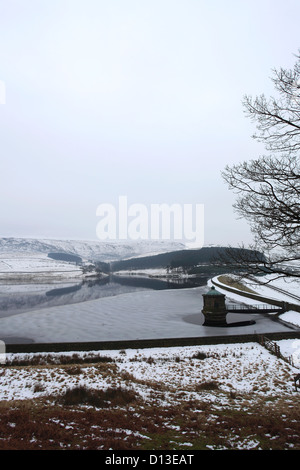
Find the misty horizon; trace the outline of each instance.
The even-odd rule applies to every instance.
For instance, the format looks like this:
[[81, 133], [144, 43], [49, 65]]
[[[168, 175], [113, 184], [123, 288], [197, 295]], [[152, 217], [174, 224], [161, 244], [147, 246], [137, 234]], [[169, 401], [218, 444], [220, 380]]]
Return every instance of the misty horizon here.
[[274, 0], [243, 2], [218, 0], [213, 3], [204, 1], [175, 2], [171, 1], [144, 3], [133, 1], [123, 2], [54, 0], [50, 3], [17, 0], [12, 3], [3, 2], [0, 19], [1, 98], [0, 103], [1, 163], [1, 224], [0, 237], [89, 240], [97, 241], [97, 209], [102, 203], [117, 206], [119, 196], [126, 195], [130, 204], [204, 205], [204, 244], [231, 245], [248, 244], [252, 242], [251, 230], [246, 221], [239, 219], [232, 208], [236, 196], [229, 191], [220, 174], [226, 166], [257, 157], [265, 151], [252, 137], [254, 126], [244, 115], [242, 101], [244, 95], [272, 94], [271, 72], [274, 67], [291, 67], [298, 49], [298, 23], [300, 5], [293, 0], [284, 3]]

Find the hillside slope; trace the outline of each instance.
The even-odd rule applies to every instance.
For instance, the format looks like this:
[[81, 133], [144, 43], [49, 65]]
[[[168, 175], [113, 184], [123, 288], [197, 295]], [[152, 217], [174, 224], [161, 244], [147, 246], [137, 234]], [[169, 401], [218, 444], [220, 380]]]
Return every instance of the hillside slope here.
[[137, 257], [137, 256], [176, 250], [185, 248], [184, 244], [172, 241], [150, 241], [150, 240], [131, 242], [133, 241], [93, 241], [71, 240], [32, 239], [22, 238], [0, 238], [0, 254], [7, 253], [13, 254], [24, 253], [37, 253], [46, 254], [56, 252], [70, 253], [79, 256], [85, 260], [98, 261], [113, 261], [131, 257]]
[[154, 255], [128, 259], [124, 260], [119, 260], [110, 264], [113, 271], [131, 270], [140, 269], [165, 268], [168, 266], [172, 268], [181, 267], [191, 268], [200, 264], [211, 264], [215, 262], [220, 254], [225, 255], [225, 251], [228, 247], [205, 247], [198, 249], [192, 249], [178, 250]]

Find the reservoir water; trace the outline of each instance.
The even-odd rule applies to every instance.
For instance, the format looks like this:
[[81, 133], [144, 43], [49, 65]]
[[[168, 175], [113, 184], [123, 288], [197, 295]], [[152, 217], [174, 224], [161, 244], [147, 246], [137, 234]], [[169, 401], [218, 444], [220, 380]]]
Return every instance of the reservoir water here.
[[[0, 289], [0, 340], [7, 344], [18, 343], [49, 343], [111, 341], [164, 338], [180, 338], [200, 336], [214, 336], [264, 333], [278, 331], [287, 331], [290, 327], [274, 321], [270, 317], [261, 314], [249, 315], [228, 313], [227, 318], [230, 323], [227, 328], [204, 326], [203, 305], [203, 295], [207, 290], [208, 276], [202, 276], [186, 280], [175, 279], [163, 280], [156, 278], [129, 276], [111, 276], [101, 280], [92, 280], [81, 283], [59, 284], [2, 285]], [[251, 324], [237, 327], [235, 322], [239, 322], [251, 319]]]
[[184, 289], [193, 287], [206, 286], [209, 278], [207, 275], [200, 275], [196, 277], [185, 279], [170, 278], [166, 279], [142, 276], [136, 276], [113, 275], [98, 279], [92, 279], [81, 282], [55, 283], [47, 284], [43, 283], [17, 284], [10, 283], [0, 284], [0, 318], [18, 314], [39, 309], [72, 304], [108, 297], [113, 297], [117, 295], [140, 291], [151, 290]]

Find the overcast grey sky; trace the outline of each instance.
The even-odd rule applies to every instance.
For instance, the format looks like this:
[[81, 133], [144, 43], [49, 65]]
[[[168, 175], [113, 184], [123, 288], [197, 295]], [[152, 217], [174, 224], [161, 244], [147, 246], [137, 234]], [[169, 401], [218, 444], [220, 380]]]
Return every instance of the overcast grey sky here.
[[119, 196], [126, 195], [129, 203], [205, 204], [205, 244], [236, 244], [251, 241], [249, 226], [237, 218], [232, 207], [235, 198], [223, 181], [220, 174], [224, 166], [259, 156], [263, 150], [251, 138], [255, 126], [244, 117], [241, 101], [245, 94], [273, 93], [270, 77], [273, 67], [293, 67], [299, 43], [300, 0], [109, 0], [0, 0], [0, 78], [6, 86], [5, 105], [0, 105], [1, 219], [0, 236], [87, 239], [96, 239], [96, 208], [103, 203], [118, 204]]

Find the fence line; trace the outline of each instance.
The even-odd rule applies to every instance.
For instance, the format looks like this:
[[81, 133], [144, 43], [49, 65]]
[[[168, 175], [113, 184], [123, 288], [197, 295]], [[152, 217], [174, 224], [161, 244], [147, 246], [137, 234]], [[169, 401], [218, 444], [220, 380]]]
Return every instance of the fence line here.
[[270, 339], [263, 335], [260, 335], [260, 344], [273, 353], [279, 358], [283, 359], [283, 360], [291, 365], [291, 366], [296, 367], [293, 360], [293, 356], [285, 356], [281, 353], [279, 345], [274, 341], [270, 340]]

